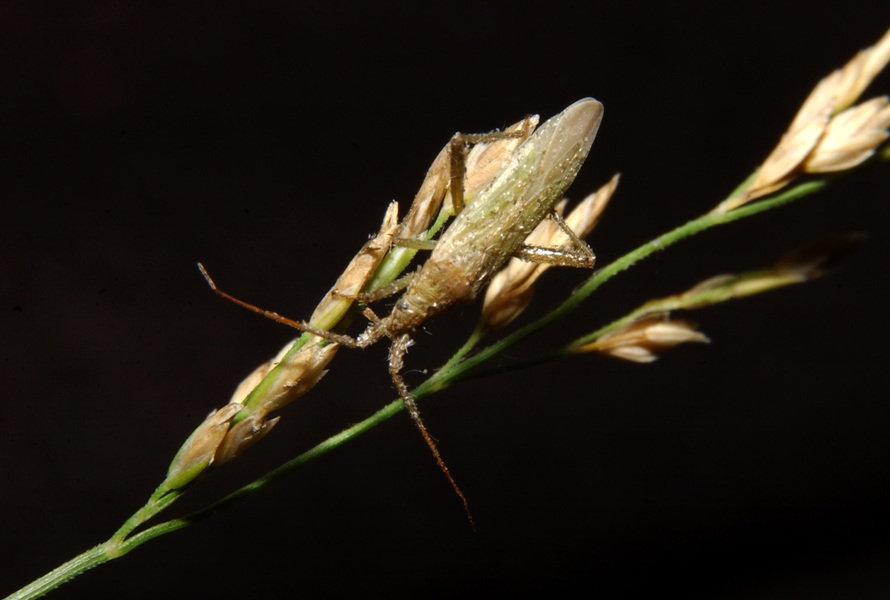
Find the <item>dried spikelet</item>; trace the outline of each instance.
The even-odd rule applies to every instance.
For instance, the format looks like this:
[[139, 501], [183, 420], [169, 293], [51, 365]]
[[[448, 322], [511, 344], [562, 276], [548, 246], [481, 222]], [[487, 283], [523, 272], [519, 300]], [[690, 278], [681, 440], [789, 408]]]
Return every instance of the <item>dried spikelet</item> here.
[[[212, 464], [222, 464], [232, 459], [266, 435], [278, 421], [278, 417], [271, 419], [267, 418], [270, 412], [279, 409], [311, 389], [326, 373], [325, 368], [336, 352], [338, 346], [334, 344], [324, 346], [308, 345], [289, 358], [290, 343], [282, 349], [278, 356], [259, 367], [240, 384], [230, 402], [222, 408], [211, 412], [205, 420], [189, 437], [180, 449], [169, 467], [165, 485], [172, 490], [181, 487], [193, 480]], [[244, 410], [250, 412], [230, 429], [231, 421]], [[271, 378], [261, 390], [257, 386], [267, 377]], [[250, 397], [261, 391], [263, 397], [257, 398]]]
[[326, 368], [334, 356], [339, 347], [336, 343], [323, 346], [316, 345], [304, 347], [293, 356], [281, 360], [269, 375], [275, 378], [268, 390], [263, 397], [262, 402], [252, 404], [257, 406], [256, 412], [260, 411], [260, 404], [266, 413], [280, 409], [308, 391], [326, 374]]
[[890, 29], [877, 44], [860, 52], [841, 69], [835, 71], [820, 81], [804, 102], [786, 133], [761, 166], [754, 180], [741, 195], [722, 202], [713, 212], [724, 213], [781, 189], [802, 171], [813, 172], [837, 171], [849, 168], [867, 159], [886, 138], [886, 118], [880, 109], [860, 107], [887, 103], [885, 99], [877, 98], [846, 111], [890, 60]]
[[349, 308], [353, 301], [350, 297], [359, 293], [372, 276], [390, 248], [397, 226], [398, 203], [393, 202], [388, 207], [379, 233], [365, 244], [351, 261], [344, 271], [316, 308], [309, 321], [312, 325], [321, 329], [328, 329], [338, 322]]
[[[729, 299], [740, 298], [766, 292], [796, 283], [806, 282], [809, 278], [805, 273], [791, 270], [782, 270], [773, 268], [753, 275], [730, 277], [720, 285], [716, 285], [711, 289], [720, 293], [712, 295], [713, 301], [700, 303], [698, 307]], [[705, 286], [696, 288], [695, 292], [701, 293], [706, 290]]]
[[886, 97], [877, 97], [839, 113], [830, 121], [819, 142], [803, 165], [803, 170], [810, 173], [834, 172], [849, 169], [861, 163], [874, 154], [876, 148], [882, 144], [888, 137], [887, 129], [890, 125], [890, 108]]
[[799, 248], [787, 254], [770, 268], [739, 274], [722, 274], [710, 278], [681, 293], [649, 301], [634, 313], [639, 318], [649, 314], [665, 313], [669, 311], [695, 309], [734, 299], [761, 293], [789, 285], [805, 282], [832, 272], [833, 268], [866, 238], [862, 233], [852, 233], [827, 237]]
[[853, 105], [872, 81], [886, 66], [890, 60], [890, 28], [874, 46], [861, 51], [841, 69], [841, 77], [842, 81], [838, 86], [836, 106], [834, 111], [839, 112]]
[[670, 321], [666, 311], [647, 315], [602, 336], [593, 342], [573, 350], [578, 353], [587, 352], [595, 352], [634, 362], [649, 363], [657, 359], [659, 354], [679, 344], [691, 342], [708, 343], [709, 339], [695, 328], [694, 324], [684, 321]]
[[238, 456], [268, 434], [278, 422], [280, 417], [267, 419], [265, 415], [251, 414], [232, 427], [221, 442], [216, 451], [214, 459], [216, 463], [220, 465], [230, 461]]
[[865, 239], [865, 235], [854, 233], [829, 237], [807, 245], [787, 254], [771, 268], [736, 275], [726, 274], [712, 277], [681, 293], [649, 301], [627, 317], [628, 322], [605, 334], [597, 337], [593, 334], [580, 339], [568, 347], [573, 352], [597, 352], [636, 362], [651, 362], [657, 358], [657, 354], [680, 343], [709, 341], [692, 324], [682, 321], [668, 321], [669, 311], [695, 309], [734, 299], [761, 293], [785, 286], [810, 280], [830, 272], [838, 263]]
[[809, 120], [794, 119], [801, 124], [785, 133], [777, 146], [763, 163], [755, 179], [743, 195], [730, 204], [725, 210], [731, 210], [754, 199], [771, 193], [785, 186], [793, 177], [801, 164], [817, 145], [828, 125], [833, 108], [833, 99], [823, 106], [816, 112], [807, 116]]
[[212, 463], [217, 449], [229, 430], [229, 425], [234, 416], [243, 408], [240, 404], [231, 403], [218, 410], [212, 411], [201, 425], [197, 427], [184, 443], [170, 464], [164, 484], [168, 489], [176, 489], [185, 485], [192, 481]]
[[[483, 307], [481, 322], [487, 329], [494, 330], [505, 326], [521, 314], [531, 301], [534, 283], [550, 265], [530, 262], [514, 257], [492, 280], [487, 289]], [[596, 225], [618, 184], [619, 176], [617, 173], [610, 181], [594, 193], [585, 198], [565, 219], [567, 225], [581, 239], [585, 238]], [[568, 241], [568, 237], [552, 219], [544, 219], [525, 241], [526, 245], [542, 247], [559, 247]], [[563, 199], [554, 210], [561, 215], [567, 203]]]
[[[599, 221], [609, 201], [617, 188], [621, 174], [616, 173], [607, 183], [595, 192], [589, 195], [577, 205], [566, 218], [566, 223], [573, 232], [582, 239], [587, 237]], [[551, 243], [564, 244], [568, 239], [564, 232], [559, 231]]]
[[435, 158], [426, 175], [399, 229], [399, 237], [409, 238], [416, 237], [428, 229], [438, 214], [447, 190], [449, 179], [449, 148], [447, 144]]
[[284, 351], [288, 350], [293, 343], [293, 341], [283, 349], [279, 356], [262, 364], [258, 367], [239, 384], [229, 401], [230, 404], [243, 404], [245, 400], [250, 393], [263, 379], [278, 362]]
[[247, 403], [250, 413], [229, 430], [216, 449], [214, 459], [218, 464], [222, 464], [236, 457], [268, 433], [277, 422], [278, 418], [266, 419], [270, 413], [280, 409], [308, 391], [326, 374], [326, 368], [338, 349], [336, 343], [323, 346], [315, 345], [305, 346], [292, 356], [287, 356], [290, 348], [286, 346], [272, 362], [275, 366], [264, 379], [269, 378], [261, 392], [262, 396], [258, 398], [248, 398]]

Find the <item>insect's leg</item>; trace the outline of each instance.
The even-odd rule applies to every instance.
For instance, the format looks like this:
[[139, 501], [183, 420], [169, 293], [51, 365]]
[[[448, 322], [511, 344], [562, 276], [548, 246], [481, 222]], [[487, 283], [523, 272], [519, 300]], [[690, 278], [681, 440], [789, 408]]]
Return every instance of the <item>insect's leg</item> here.
[[560, 215], [554, 211], [550, 216], [568, 239], [565, 243], [557, 247], [546, 247], [523, 245], [514, 252], [514, 256], [529, 262], [547, 264], [557, 266], [566, 266], [582, 268], [593, 268], [595, 261], [595, 256], [589, 245], [575, 234]]
[[[275, 312], [266, 310], [246, 302], [219, 289], [211, 278], [202, 264], [198, 263], [199, 270], [213, 291], [222, 297], [242, 307], [262, 315], [266, 317], [299, 330], [316, 335], [326, 340], [340, 344], [347, 347], [361, 347], [358, 340], [349, 336], [315, 328], [304, 322], [299, 322], [282, 316]], [[375, 340], [379, 339], [379, 334]]]
[[464, 206], [464, 183], [466, 176], [466, 164], [469, 151], [474, 145], [493, 142], [506, 139], [517, 138], [523, 139], [529, 136], [534, 126], [530, 117], [526, 117], [523, 126], [511, 131], [496, 131], [480, 134], [470, 134], [456, 133], [452, 138], [449, 144], [450, 166], [450, 189], [453, 209], [455, 215], [460, 214]]
[[408, 287], [415, 274], [414, 270], [393, 281], [387, 285], [370, 292], [362, 292], [353, 296], [335, 293], [335, 296], [358, 301], [365, 304], [377, 301], [392, 296]]
[[370, 323], [366, 330], [355, 339], [358, 348], [364, 348], [373, 344], [389, 332], [388, 323], [385, 319], [382, 320], [367, 306], [362, 313], [369, 321]]
[[452, 204], [455, 215], [459, 214], [463, 210], [464, 202], [464, 181], [466, 174], [466, 157], [468, 150], [468, 146], [465, 135], [458, 133], [452, 139], [450, 143], [450, 185]]
[[408, 347], [413, 343], [407, 332], [394, 340], [390, 349], [389, 370], [394, 384], [408, 412], [431, 451], [436, 461], [462, 502], [471, 526], [475, 531], [475, 524], [466, 498], [460, 489], [443, 460], [432, 437], [424, 425], [415, 401], [400, 373], [404, 363], [403, 359]]
[[[409, 210], [396, 235], [395, 245], [421, 250], [433, 249], [434, 243], [428, 241], [428, 230], [443, 216], [440, 211], [449, 188], [453, 187], [457, 199], [452, 201], [450, 216], [461, 212], [466, 196], [471, 196], [484, 186], [506, 162], [518, 146], [532, 134], [538, 122], [538, 116], [529, 116], [502, 131], [476, 135], [456, 133], [436, 157], [421, 185]], [[477, 146], [469, 151], [468, 146]]]
[[549, 216], [557, 225], [568, 238], [568, 243], [571, 243], [576, 246], [586, 248], [590, 250], [588, 245], [576, 235], [574, 231], [570, 228], [562, 216], [557, 211], [553, 210]]

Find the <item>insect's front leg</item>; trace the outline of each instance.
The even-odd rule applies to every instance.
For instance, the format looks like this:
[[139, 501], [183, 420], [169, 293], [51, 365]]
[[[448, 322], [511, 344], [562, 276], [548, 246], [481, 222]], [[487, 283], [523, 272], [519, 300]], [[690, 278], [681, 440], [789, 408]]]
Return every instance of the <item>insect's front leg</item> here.
[[366, 304], [380, 300], [394, 295], [408, 287], [416, 273], [412, 271], [382, 287], [370, 292], [363, 292], [353, 295], [345, 294], [334, 291], [333, 296], [338, 298], [357, 301]]
[[[455, 215], [460, 214], [464, 208], [466, 187], [468, 158], [471, 148], [478, 145], [513, 139], [519, 141], [526, 139], [531, 133], [536, 123], [536, 118], [529, 116], [518, 124], [504, 131], [493, 131], [481, 134], [470, 134], [456, 133], [452, 138], [449, 144], [450, 188], [453, 210]], [[493, 173], [489, 173], [482, 178], [487, 180]], [[509, 153], [501, 161], [508, 159]]]
[[503, 130], [482, 134], [455, 134], [438, 155], [431, 166], [396, 236], [393, 244], [414, 249], [432, 250], [436, 243], [429, 240], [427, 233], [439, 212], [446, 195], [451, 194], [452, 215], [460, 214], [467, 198], [472, 198], [491, 181], [495, 175], [512, 156], [518, 146], [532, 134], [539, 121], [537, 115], [527, 117]]

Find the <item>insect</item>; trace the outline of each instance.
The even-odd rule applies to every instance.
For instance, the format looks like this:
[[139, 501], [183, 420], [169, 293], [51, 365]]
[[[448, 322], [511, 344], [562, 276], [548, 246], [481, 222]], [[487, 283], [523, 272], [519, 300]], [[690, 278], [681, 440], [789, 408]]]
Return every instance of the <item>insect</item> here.
[[[219, 290], [202, 268], [202, 272], [213, 290], [227, 298], [285, 324], [348, 347], [364, 348], [385, 337], [390, 338], [389, 369], [393, 382], [410, 415], [469, 513], [467, 501], [451, 476], [421, 418], [415, 402], [400, 372], [414, 332], [423, 323], [454, 306], [472, 301], [512, 255], [537, 262], [592, 268], [595, 258], [589, 247], [575, 236], [554, 211], [554, 207], [574, 179], [587, 156], [602, 119], [603, 105], [590, 97], [576, 102], [546, 122], [517, 147], [483, 188], [463, 206], [463, 186], [464, 166], [461, 162], [467, 144], [487, 141], [492, 134], [473, 136], [455, 135], [450, 145], [450, 189], [456, 218], [434, 244], [432, 253], [419, 270], [405, 285], [404, 292], [388, 316], [379, 319], [369, 308], [364, 313], [371, 322], [365, 331], [356, 337], [326, 331], [247, 304]], [[547, 216], [552, 216], [569, 237], [574, 248], [545, 248], [524, 246], [523, 241]], [[425, 248], [426, 240], [402, 240], [402, 244]]]

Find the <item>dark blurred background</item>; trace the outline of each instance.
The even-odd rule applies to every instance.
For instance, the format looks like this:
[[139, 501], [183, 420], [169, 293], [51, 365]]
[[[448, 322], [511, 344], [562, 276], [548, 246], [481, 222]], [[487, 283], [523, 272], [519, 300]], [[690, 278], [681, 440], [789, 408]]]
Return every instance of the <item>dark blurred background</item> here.
[[[488, 131], [536, 112], [547, 118], [583, 96], [596, 96], [607, 108], [592, 154], [569, 195], [578, 199], [621, 170], [622, 184], [591, 242], [602, 264], [716, 204], [767, 155], [816, 81], [880, 38], [890, 23], [887, 3], [836, 4], [763, 2], [464, 4], [269, 2], [231, 3], [19, 2], [0, 6], [0, 378], [3, 394], [0, 434], [1, 594], [13, 590], [107, 537], [150, 495], [185, 436], [257, 365], [275, 354], [295, 333], [212, 295], [194, 266], [201, 259], [226, 291], [297, 319], [307, 316], [395, 198], [406, 208], [434, 156], [455, 131]], [[884, 598], [890, 591], [890, 527], [884, 517], [890, 497], [890, 410], [885, 389], [890, 168], [878, 164], [793, 205], [689, 240], [613, 280], [572, 317], [508, 354], [506, 361], [532, 356], [614, 319], [649, 298], [678, 292], [711, 275], [764, 267], [790, 249], [828, 234], [864, 230], [871, 238], [833, 277], [689, 314], [714, 342], [676, 349], [648, 367], [590, 355], [460, 386], [422, 403], [424, 417], [476, 515], [476, 534], [407, 416], [400, 416], [208, 521], [150, 543], [54, 592], [53, 597], [291, 597], [381, 594], [432, 597], [470, 592], [562, 593], [581, 589], [604, 597], [679, 592], [690, 598]], [[384, 343], [363, 352], [341, 350], [323, 384], [285, 411], [274, 435], [194, 489], [169, 516], [196, 509], [370, 414], [392, 398]], [[409, 382], [443, 362], [470, 331], [480, 308], [472, 304], [429, 324], [408, 359]], [[555, 269], [541, 281], [530, 319], [568, 293], [584, 275]], [[886, 74], [865, 95], [890, 93]]]

